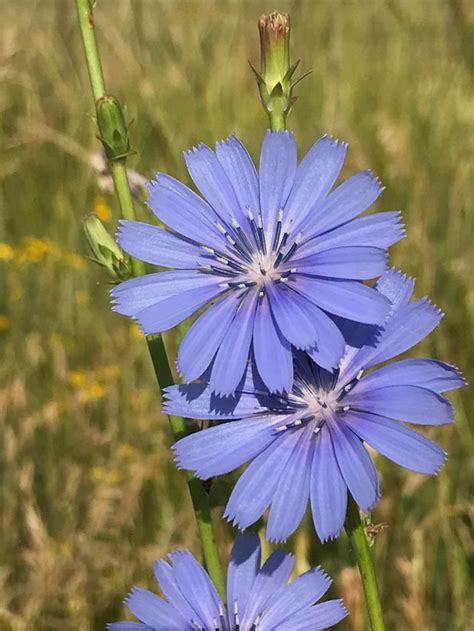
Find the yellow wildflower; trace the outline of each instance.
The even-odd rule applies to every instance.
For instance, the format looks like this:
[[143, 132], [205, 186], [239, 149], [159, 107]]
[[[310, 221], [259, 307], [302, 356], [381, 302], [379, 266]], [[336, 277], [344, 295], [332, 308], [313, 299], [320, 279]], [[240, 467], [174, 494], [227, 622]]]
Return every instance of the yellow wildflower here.
[[70, 375], [69, 376], [69, 381], [71, 385], [77, 388], [79, 388], [83, 387], [86, 383], [87, 378], [85, 373], [81, 371], [71, 371]]
[[48, 254], [60, 259], [61, 251], [58, 245], [47, 239], [32, 237], [28, 237], [25, 241], [24, 246], [19, 251], [18, 261], [22, 262], [40, 263]]
[[0, 243], [0, 260], [8, 261], [12, 259], [14, 256], [14, 251], [11, 245], [7, 243], [1, 242]]
[[102, 384], [96, 383], [92, 383], [84, 387], [79, 389], [78, 393], [80, 402], [86, 403], [104, 398], [106, 392], [105, 388]]
[[110, 207], [107, 203], [104, 197], [98, 195], [95, 199], [94, 210], [95, 214], [103, 221], [109, 221], [112, 216], [112, 212]]

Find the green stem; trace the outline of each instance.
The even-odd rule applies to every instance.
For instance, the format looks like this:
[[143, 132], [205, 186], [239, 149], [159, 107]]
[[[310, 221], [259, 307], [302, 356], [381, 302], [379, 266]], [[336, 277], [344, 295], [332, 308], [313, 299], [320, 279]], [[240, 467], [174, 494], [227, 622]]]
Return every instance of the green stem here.
[[286, 117], [283, 112], [273, 111], [269, 111], [268, 114], [270, 121], [270, 126], [272, 131], [282, 131], [286, 129]]
[[382, 608], [375, 570], [367, 538], [358, 507], [351, 495], [349, 493], [349, 499], [345, 527], [351, 546], [357, 561], [361, 578], [363, 585], [369, 618], [372, 631], [385, 631]]
[[[125, 158], [117, 160], [110, 161], [110, 166], [114, 184], [115, 191], [117, 196], [123, 217], [129, 220], [135, 220], [135, 211], [127, 174]], [[132, 271], [134, 276], [139, 276], [145, 274], [145, 265], [141, 260], [131, 257]]]
[[[190, 472], [186, 472], [186, 477], [197, 521], [205, 563], [209, 574], [221, 596], [225, 601], [225, 582], [214, 535], [210, 510], [208, 499], [202, 482], [196, 479]], [[75, 0], [90, 80], [95, 103], [106, 95], [106, 91], [94, 26], [92, 5], [91, 0]], [[112, 160], [110, 165], [116, 193], [123, 217], [131, 220], [135, 219], [135, 212], [127, 175], [125, 157], [117, 160]], [[154, 369], [161, 391], [168, 386], [173, 385], [174, 381], [161, 334], [147, 337], [148, 345]], [[169, 416], [170, 424], [175, 441], [187, 434], [186, 425], [183, 417]], [[132, 261], [134, 275], [142, 275], [145, 271], [142, 261]]]
[[97, 43], [94, 26], [93, 17], [92, 0], [76, 0], [76, 5], [81, 32], [93, 95], [95, 102], [106, 95], [104, 79]]

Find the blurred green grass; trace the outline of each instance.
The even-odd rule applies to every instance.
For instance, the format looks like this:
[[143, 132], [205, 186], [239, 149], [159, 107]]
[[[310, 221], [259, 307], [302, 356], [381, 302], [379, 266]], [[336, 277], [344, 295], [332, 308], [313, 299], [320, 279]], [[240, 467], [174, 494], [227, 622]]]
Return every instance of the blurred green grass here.
[[[200, 553], [186, 489], [166, 450], [170, 440], [145, 346], [129, 322], [110, 312], [104, 275], [81, 257], [86, 253], [80, 221], [98, 205], [113, 230], [118, 215], [113, 197], [100, 197], [88, 160], [97, 147], [91, 99], [73, 3], [62, 0], [21, 1], [0, 4], [0, 260], [0, 631], [98, 630], [124, 615], [121, 600], [133, 583], [152, 585], [151, 561], [180, 544]], [[199, 140], [211, 143], [235, 131], [256, 155], [266, 126], [247, 59], [258, 60], [257, 17], [276, 8], [292, 13], [293, 53], [312, 74], [298, 88], [299, 99], [289, 120], [303, 153], [320, 133], [327, 132], [350, 142], [346, 174], [370, 166], [387, 186], [378, 209], [402, 208], [409, 236], [392, 250], [391, 262], [417, 278], [417, 296], [427, 293], [447, 314], [438, 330], [417, 350], [457, 364], [467, 375], [474, 360], [472, 260], [474, 145], [474, 12], [472, 4], [458, 0], [373, 0], [363, 3], [342, 0], [262, 2], [212, 1], [98, 0], [96, 19], [108, 88], [127, 104], [136, 154], [130, 165], [150, 177], [158, 169], [188, 181], [181, 152]], [[374, 523], [387, 521], [390, 527], [378, 536], [375, 548], [389, 630], [466, 630], [472, 622], [472, 505], [473, 393], [467, 390], [453, 397], [457, 408], [456, 425], [426, 431], [450, 452], [447, 465], [437, 478], [423, 478], [379, 459], [384, 497], [371, 517]], [[342, 592], [354, 615], [340, 628], [363, 630], [363, 603], [356, 573], [350, 566], [345, 538], [321, 547], [308, 524], [288, 544], [298, 552], [298, 570], [320, 562], [335, 579], [334, 594]], [[229, 528], [218, 520], [231, 480], [220, 480], [211, 491], [222, 549], [227, 554], [231, 539]]]

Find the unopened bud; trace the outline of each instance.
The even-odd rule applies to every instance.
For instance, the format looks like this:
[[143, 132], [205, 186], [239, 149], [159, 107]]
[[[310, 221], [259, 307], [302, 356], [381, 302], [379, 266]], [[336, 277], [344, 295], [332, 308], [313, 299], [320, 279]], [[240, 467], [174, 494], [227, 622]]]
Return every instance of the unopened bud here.
[[259, 73], [251, 64], [252, 69], [256, 75], [262, 103], [270, 118], [272, 129], [285, 129], [287, 115], [296, 99], [292, 94], [293, 88], [303, 77], [293, 81], [293, 76], [298, 65], [299, 60], [291, 66], [289, 49], [290, 41], [290, 19], [288, 14], [274, 12], [267, 16], [263, 15], [259, 20], [258, 25], [260, 37], [261, 61], [261, 68]]
[[268, 16], [262, 15], [258, 24], [260, 36], [261, 52], [261, 74], [270, 93], [278, 82], [282, 83], [290, 67], [289, 58], [290, 20], [288, 14], [282, 14], [275, 12]]
[[127, 280], [131, 275], [131, 266], [129, 260], [106, 229], [96, 214], [90, 214], [84, 220], [83, 224], [86, 237], [93, 255], [92, 260], [108, 270], [115, 280]]
[[130, 154], [130, 147], [128, 129], [124, 117], [122, 109], [117, 99], [112, 96], [103, 96], [96, 103], [97, 122], [100, 134], [99, 138], [103, 144], [108, 160], [115, 160], [123, 159]]

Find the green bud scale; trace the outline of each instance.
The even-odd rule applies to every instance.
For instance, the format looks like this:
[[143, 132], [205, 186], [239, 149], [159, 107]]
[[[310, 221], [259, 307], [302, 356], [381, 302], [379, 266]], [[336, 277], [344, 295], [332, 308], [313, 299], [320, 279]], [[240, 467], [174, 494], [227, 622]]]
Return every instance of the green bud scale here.
[[96, 104], [97, 122], [100, 134], [99, 138], [103, 144], [108, 159], [112, 161], [122, 159], [131, 153], [128, 130], [119, 101], [113, 96], [105, 96], [97, 100]]
[[85, 217], [83, 224], [86, 237], [93, 255], [92, 260], [108, 270], [115, 280], [122, 281], [131, 277], [131, 267], [129, 259], [123, 252], [109, 233], [95, 213]]

